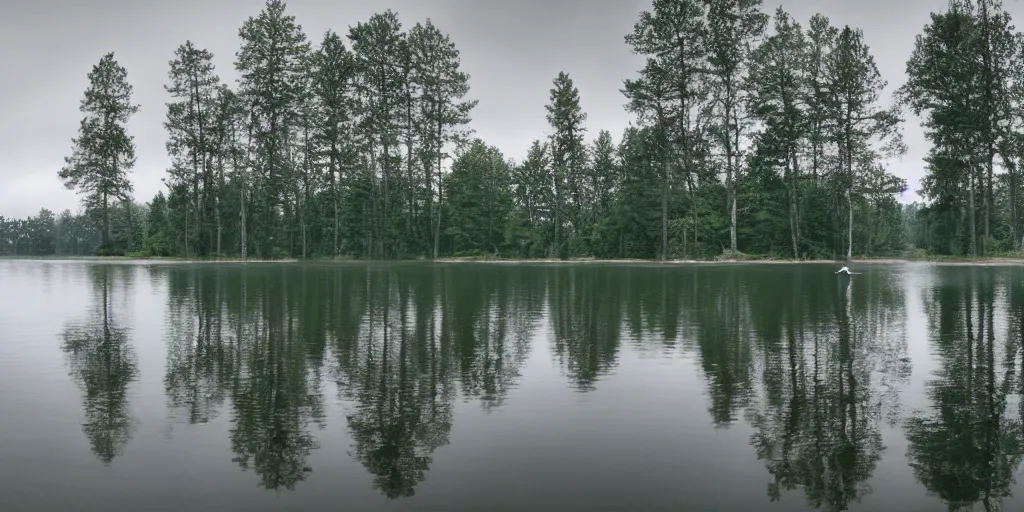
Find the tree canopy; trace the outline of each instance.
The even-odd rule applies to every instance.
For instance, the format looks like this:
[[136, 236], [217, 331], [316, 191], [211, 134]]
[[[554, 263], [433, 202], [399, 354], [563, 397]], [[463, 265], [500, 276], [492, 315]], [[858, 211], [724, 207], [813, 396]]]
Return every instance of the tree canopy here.
[[[94, 67], [81, 109], [85, 115], [60, 179], [84, 194], [82, 221], [70, 213], [52, 222], [79, 233], [73, 249], [34, 226], [54, 215], [0, 223], [0, 253], [90, 251], [196, 257], [412, 259], [452, 256], [676, 259], [757, 256], [804, 259], [904, 255], [918, 250], [931, 254], [988, 256], [1022, 250], [1017, 163], [1024, 154], [1023, 38], [996, 0], [957, 0], [925, 21], [892, 104], [868, 43], [858, 27], [837, 26], [821, 13], [802, 23], [780, 7], [769, 16], [759, 0], [655, 0], [623, 40], [645, 62], [633, 77], [623, 77], [624, 106], [636, 119], [621, 135], [587, 124], [586, 97], [575, 85], [570, 62], [552, 78], [549, 103], [536, 108], [549, 124], [516, 161], [473, 135], [470, 75], [461, 65], [457, 43], [428, 19], [407, 27], [391, 9], [311, 41], [283, 1], [269, 0], [262, 11], [240, 24], [235, 83], [222, 82], [212, 63], [213, 53], [187, 40], [173, 54], [168, 66], [167, 147], [171, 160], [164, 191], [144, 204], [135, 203], [128, 173], [134, 161], [134, 143], [124, 124], [136, 110], [126, 72], [109, 53]], [[900, 205], [899, 195], [913, 187], [890, 168], [903, 151], [904, 115], [919, 114], [931, 145], [917, 205]]]

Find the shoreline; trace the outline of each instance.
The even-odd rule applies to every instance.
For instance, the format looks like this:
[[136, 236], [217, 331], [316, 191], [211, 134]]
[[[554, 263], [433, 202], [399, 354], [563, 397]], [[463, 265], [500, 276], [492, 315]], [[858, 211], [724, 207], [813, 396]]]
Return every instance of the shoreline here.
[[792, 264], [828, 264], [832, 265], [871, 264], [910, 264], [914, 263], [940, 265], [990, 266], [1011, 265], [1024, 265], [1024, 256], [1018, 258], [1004, 257], [980, 258], [973, 259], [967, 258], [861, 258], [829, 260], [815, 260], [775, 259], [766, 258], [760, 259], [725, 258], [710, 260], [682, 259], [660, 260], [628, 259], [484, 259], [462, 258], [441, 258], [433, 261], [437, 263], [482, 263], [505, 264], [529, 264], [533, 263], [550, 264], [632, 264], [681, 266], [691, 265], [742, 264], [767, 265]]
[[336, 259], [324, 258], [301, 260], [296, 258], [280, 259], [247, 259], [235, 258], [213, 259], [110, 256], [52, 256], [0, 256], [0, 260], [69, 261], [113, 262], [163, 264], [286, 263], [379, 264], [384, 263], [424, 263], [449, 264], [480, 263], [514, 265], [545, 264], [656, 265], [682, 266], [688, 265], [745, 264], [829, 264], [836, 265], [905, 264], [916, 263], [938, 265], [989, 266], [1024, 265], [1024, 257], [955, 258], [949, 257], [925, 258], [860, 258], [832, 260], [807, 260], [760, 258], [725, 258], [708, 260], [686, 259], [657, 260], [635, 259], [599, 259], [595, 258], [561, 259], [540, 258], [534, 259], [516, 259], [465, 257], [439, 258], [435, 260], [423, 259], [395, 260], [367, 260], [340, 258]]
[[167, 257], [139, 257], [117, 256], [74, 256], [51, 255], [47, 256], [0, 256], [0, 261], [9, 260], [44, 261], [104, 262], [111, 262], [165, 264], [244, 263], [297, 263], [302, 260], [292, 258], [275, 260], [263, 259], [247, 259], [235, 258], [213, 259], [202, 259]]

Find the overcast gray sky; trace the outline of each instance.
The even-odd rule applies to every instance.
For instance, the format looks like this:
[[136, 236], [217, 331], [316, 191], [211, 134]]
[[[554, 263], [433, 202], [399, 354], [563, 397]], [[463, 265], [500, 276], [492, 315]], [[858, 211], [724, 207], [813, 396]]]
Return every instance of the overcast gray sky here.
[[[148, 201], [162, 186], [161, 179], [169, 163], [165, 150], [164, 120], [168, 63], [176, 47], [189, 39], [213, 52], [220, 77], [234, 83], [233, 59], [238, 46], [237, 31], [243, 21], [261, 10], [264, 0], [182, 0], [170, 2], [117, 0], [10, 0], [0, 18], [0, 123], [0, 215], [11, 217], [31, 216], [43, 207], [56, 211], [79, 208], [79, 196], [63, 187], [56, 175], [75, 135], [80, 117], [78, 106], [87, 84], [86, 74], [104, 53], [111, 51], [127, 71], [141, 109], [128, 126], [136, 141], [138, 158], [132, 176], [138, 201]], [[349, 26], [391, 7], [408, 27], [428, 17], [443, 31], [448, 32], [461, 52], [463, 68], [471, 75], [471, 95], [480, 100], [472, 125], [478, 136], [502, 150], [507, 157], [522, 159], [530, 142], [548, 133], [544, 109], [553, 77], [562, 69], [575, 78], [591, 137], [600, 129], [608, 129], [617, 139], [630, 120], [620, 90], [623, 79], [633, 77], [641, 62], [623, 41], [641, 10], [649, 8], [650, 0], [290, 0], [287, 6], [315, 44], [329, 27], [345, 35]], [[835, 24], [862, 28], [890, 90], [902, 84], [906, 61], [916, 35], [928, 20], [929, 12], [944, 8], [948, 0], [818, 0], [780, 4], [804, 24], [815, 11], [829, 16]], [[915, 118], [905, 125], [910, 152], [894, 170], [917, 188], [927, 145]], [[1020, 0], [1006, 0], [1006, 7], [1017, 20], [1024, 14]], [[765, 10], [772, 13], [779, 3], [766, 2]]]

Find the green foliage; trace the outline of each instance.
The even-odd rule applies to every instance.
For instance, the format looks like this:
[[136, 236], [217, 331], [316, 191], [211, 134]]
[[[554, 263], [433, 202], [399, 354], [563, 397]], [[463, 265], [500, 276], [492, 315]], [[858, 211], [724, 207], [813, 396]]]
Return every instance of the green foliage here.
[[190, 191], [188, 199], [183, 205], [185, 220], [184, 247], [186, 255], [205, 255], [213, 249], [214, 244], [210, 237], [200, 235], [214, 233], [209, 227], [216, 200], [213, 196], [217, 187], [214, 176], [214, 165], [219, 143], [224, 143], [220, 131], [218, 95], [220, 84], [212, 63], [213, 55], [206, 50], [197, 48], [190, 40], [175, 50], [175, 59], [170, 62], [169, 85], [165, 86], [173, 101], [167, 104], [165, 127], [168, 132], [167, 150], [172, 162], [167, 174], [170, 186], [179, 186]]
[[[543, 112], [551, 129], [514, 162], [472, 134], [469, 126], [475, 105], [455, 42], [428, 19], [406, 28], [396, 12], [388, 10], [352, 25], [344, 36], [328, 29], [314, 49], [284, 1], [272, 0], [241, 25], [235, 62], [238, 84], [220, 83], [209, 52], [188, 41], [176, 50], [168, 71], [167, 149], [172, 162], [164, 189], [145, 207], [131, 202], [127, 175], [134, 149], [123, 127], [134, 110], [123, 70], [108, 54], [93, 71], [80, 136], [61, 178], [86, 193], [84, 216], [60, 215], [48, 236], [51, 215], [0, 223], [0, 248], [5, 254], [90, 252], [194, 257], [413, 258], [468, 256], [531, 258], [823, 258], [902, 255], [923, 251], [950, 255], [1020, 250], [1017, 170], [1024, 154], [1020, 110], [1024, 97], [1019, 38], [996, 3], [955, 1], [948, 13], [933, 15], [908, 63], [908, 82], [900, 90], [900, 103], [925, 117], [932, 149], [922, 191], [928, 202], [905, 209], [897, 201], [908, 185], [889, 171], [888, 163], [902, 152], [900, 110], [880, 104], [885, 82], [860, 31], [816, 14], [803, 25], [780, 8], [767, 17], [759, 0], [656, 0], [639, 17], [624, 42], [646, 61], [636, 75], [624, 81], [623, 94], [636, 121], [617, 141], [609, 131], [589, 127], [579, 91], [568, 72], [557, 73]], [[99, 227], [91, 231], [77, 224], [92, 219]], [[108, 163], [100, 156], [121, 155]]]
[[445, 216], [447, 220], [445, 234], [449, 242], [450, 252], [456, 255], [501, 254], [507, 243], [505, 233], [512, 209], [510, 166], [497, 148], [486, 146], [482, 140], [477, 139], [453, 164], [452, 172], [446, 178], [444, 184], [445, 194], [447, 198]]
[[[929, 203], [914, 210], [916, 245], [943, 255], [991, 255], [1002, 250], [1020, 248], [1019, 198], [1020, 126], [1020, 105], [1022, 51], [1021, 36], [1010, 23], [1010, 17], [996, 1], [951, 1], [946, 12], [934, 13], [915, 43], [915, 48], [907, 63], [907, 81], [899, 91], [900, 99], [916, 114], [924, 118], [923, 127], [932, 147], [926, 159], [926, 175], [922, 182], [922, 193]], [[995, 172], [1000, 160], [1005, 173], [1001, 177]]]
[[144, 251], [153, 256], [171, 256], [176, 254], [175, 246], [171, 238], [173, 231], [166, 198], [162, 193], [158, 193], [150, 203], [148, 220], [145, 232]]
[[133, 231], [128, 216], [133, 214], [135, 226], [144, 223], [146, 215], [145, 209], [136, 204], [127, 205], [111, 205], [109, 213], [114, 236], [104, 246], [102, 229], [96, 221], [97, 213], [76, 213], [66, 210], [57, 215], [43, 208], [37, 215], [22, 219], [5, 219], [0, 216], [0, 256], [85, 256], [98, 254], [103, 255], [122, 255], [126, 247], [136, 248], [141, 246], [129, 238], [142, 231]]
[[547, 119], [553, 130], [548, 148], [551, 154], [551, 172], [553, 180], [553, 194], [550, 213], [553, 225], [554, 237], [551, 253], [562, 259], [569, 255], [578, 256], [585, 251], [580, 237], [585, 218], [584, 209], [589, 205], [584, 177], [586, 161], [584, 141], [586, 115], [581, 108], [579, 92], [570, 76], [564, 72], [558, 73], [550, 90], [549, 103], [546, 107]]
[[57, 174], [68, 189], [76, 189], [85, 196], [83, 202], [87, 211], [96, 212], [101, 220], [103, 245], [109, 244], [111, 236], [111, 202], [115, 200], [128, 201], [133, 188], [127, 174], [135, 162], [135, 147], [133, 139], [127, 132], [126, 124], [139, 107], [131, 103], [132, 87], [127, 80], [127, 72], [114, 58], [114, 53], [106, 53], [88, 74], [89, 85], [80, 106], [80, 111], [85, 114], [80, 123], [77, 137], [72, 140], [73, 145], [72, 154], [65, 158], [65, 165]]

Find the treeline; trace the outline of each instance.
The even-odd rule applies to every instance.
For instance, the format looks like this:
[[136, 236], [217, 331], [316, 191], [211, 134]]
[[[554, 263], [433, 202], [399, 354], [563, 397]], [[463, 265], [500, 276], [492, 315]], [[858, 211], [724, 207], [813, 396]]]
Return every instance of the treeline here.
[[[314, 45], [281, 1], [270, 0], [263, 11], [242, 23], [234, 67], [240, 77], [234, 85], [220, 80], [210, 52], [188, 41], [177, 49], [169, 66], [166, 125], [171, 162], [166, 189], [141, 209], [131, 207], [134, 144], [124, 125], [137, 110], [125, 69], [108, 53], [92, 70], [82, 109], [85, 115], [61, 179], [85, 195], [84, 208], [95, 220], [103, 252], [195, 257], [349, 257], [382, 259], [477, 255], [509, 257], [702, 258], [745, 253], [779, 257], [824, 258], [901, 254], [913, 246], [944, 254], [985, 254], [1018, 249], [1016, 156], [1020, 154], [1021, 39], [996, 1], [955, 0], [945, 13], [933, 14], [907, 64], [908, 76], [897, 105], [882, 105], [883, 80], [859, 29], [835, 26], [820, 13], [803, 25], [780, 8], [769, 17], [758, 0], [656, 0], [624, 42], [647, 62], [621, 90], [637, 121], [615, 140], [610, 132], [586, 133], [584, 102], [567, 71], [554, 77], [546, 111], [550, 134], [533, 142], [523, 161], [515, 161], [473, 135], [470, 125], [474, 105], [454, 41], [428, 20], [406, 29], [390, 9], [350, 28], [346, 37], [330, 30]], [[887, 169], [887, 161], [905, 151], [900, 132], [904, 105], [923, 115], [933, 147], [922, 192], [928, 202], [905, 212], [896, 199], [908, 184]], [[112, 233], [116, 208], [128, 213], [128, 230]]]
[[[38, 214], [22, 219], [6, 219], [0, 215], [0, 256], [33, 256], [66, 255], [83, 256], [101, 254], [102, 234], [95, 219], [83, 214], [74, 214], [69, 210], [65, 210], [58, 215], [48, 209], [41, 209]], [[146, 211], [144, 206], [130, 203], [111, 208], [113, 219], [111, 226], [111, 232], [117, 239], [126, 241], [128, 246], [135, 249], [143, 247], [142, 239], [132, 240], [132, 235], [141, 236], [145, 231], [138, 229], [133, 229], [130, 223], [132, 216], [140, 223], [145, 219]]]
[[1024, 155], [1024, 112], [1021, 108], [1024, 90], [1024, 35], [1015, 29], [1007, 12], [1003, 11], [999, 2], [987, 0], [951, 0], [947, 12], [931, 14], [931, 21], [917, 39], [914, 51], [907, 63], [908, 81], [900, 90], [900, 99], [925, 120], [924, 129], [933, 146], [926, 159], [927, 171], [922, 183], [924, 196], [931, 200], [920, 212], [923, 226], [915, 235], [921, 246], [938, 253], [974, 255], [1021, 249], [1019, 174], [1020, 160]]

